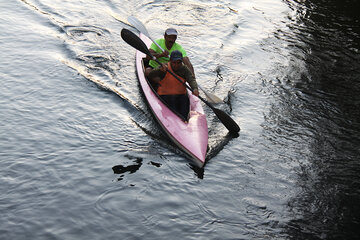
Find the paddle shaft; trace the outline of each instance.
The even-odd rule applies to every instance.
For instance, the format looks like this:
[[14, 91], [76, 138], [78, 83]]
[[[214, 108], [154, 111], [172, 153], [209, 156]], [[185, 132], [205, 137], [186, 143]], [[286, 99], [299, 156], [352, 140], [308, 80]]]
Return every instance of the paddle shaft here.
[[164, 51], [164, 50], [156, 41], [152, 39], [146, 28], [142, 22], [138, 20], [138, 19], [133, 16], [129, 16], [128, 19], [129, 23], [132, 25], [139, 31], [145, 35], [160, 48], [163, 53]]
[[[167, 72], [168, 72], [184, 85], [184, 86], [192, 92], [193, 92], [193, 89], [184, 82], [173, 72], [167, 68]], [[199, 95], [200, 96], [196, 96], [200, 99], [207, 105], [211, 108], [212, 108], [214, 107], [210, 104], [204, 99]], [[153, 57], [153, 58], [158, 64], [162, 65], [162, 63], [157, 59]]]

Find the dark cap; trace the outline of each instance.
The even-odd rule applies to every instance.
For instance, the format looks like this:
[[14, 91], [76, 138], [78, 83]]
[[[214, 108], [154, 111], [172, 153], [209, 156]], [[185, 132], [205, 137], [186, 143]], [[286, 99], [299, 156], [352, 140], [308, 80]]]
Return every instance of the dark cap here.
[[176, 50], [172, 52], [171, 51], [170, 60], [174, 61], [178, 60], [182, 60], [183, 59], [183, 55], [182, 54], [179, 50]]
[[166, 28], [165, 34], [168, 35], [176, 35], [177, 37], [178, 34], [176, 30], [177, 29], [172, 28], [168, 28], [167, 30]]

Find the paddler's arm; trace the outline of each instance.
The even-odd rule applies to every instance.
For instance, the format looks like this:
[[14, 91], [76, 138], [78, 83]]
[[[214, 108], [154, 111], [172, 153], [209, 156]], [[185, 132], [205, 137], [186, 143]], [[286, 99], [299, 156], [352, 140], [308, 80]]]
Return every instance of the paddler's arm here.
[[193, 91], [193, 93], [195, 96], [199, 96], [199, 92], [197, 83], [195, 77], [191, 71], [188, 67], [184, 65], [184, 68], [182, 68], [183, 73], [182, 73], [184, 77], [183, 78], [188, 82], [190, 86]]
[[189, 58], [188, 57], [184, 57], [183, 60], [184, 64], [188, 67], [194, 77], [195, 77], [195, 74], [194, 69], [192, 63], [191, 63]]
[[161, 64], [163, 65], [159, 66], [151, 71], [149, 74], [148, 78], [152, 81], [158, 84], [160, 83], [161, 79], [163, 79], [165, 77], [167, 68], [166, 64]]

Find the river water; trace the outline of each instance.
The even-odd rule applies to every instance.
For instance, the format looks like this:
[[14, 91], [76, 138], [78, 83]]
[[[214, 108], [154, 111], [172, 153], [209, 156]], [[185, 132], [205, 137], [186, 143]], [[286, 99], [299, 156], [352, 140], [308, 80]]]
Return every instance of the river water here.
[[[360, 110], [359, 3], [355, 0], [340, 1], [332, 0], [274, 0], [186, 1], [44, 0], [0, 0], [0, 115], [0, 239], [279, 239], [359, 239], [360, 195]], [[157, 128], [139, 91], [134, 65], [135, 51], [120, 38], [121, 28], [133, 30], [126, 21], [131, 14], [145, 24], [153, 38], [161, 37], [165, 28], [176, 27], [180, 34], [178, 40], [187, 51], [194, 66], [198, 81], [203, 87], [224, 99], [225, 103], [217, 106], [228, 113], [242, 127], [239, 136], [231, 136], [206, 106], [210, 136], [208, 161], [203, 170], [194, 168], [182, 153], [173, 147]]]

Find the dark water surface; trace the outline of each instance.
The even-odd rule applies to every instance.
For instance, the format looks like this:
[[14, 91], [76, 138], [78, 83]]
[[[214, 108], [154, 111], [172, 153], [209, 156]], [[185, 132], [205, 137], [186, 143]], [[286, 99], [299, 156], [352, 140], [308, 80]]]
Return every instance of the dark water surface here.
[[[355, 1], [238, 0], [222, 1], [111, 1], [0, 0], [0, 115], [0, 239], [330, 239], [359, 239], [360, 191], [360, 56], [359, 3]], [[188, 52], [195, 68], [198, 82], [208, 90], [215, 93], [227, 103], [217, 106], [227, 112], [241, 127], [240, 136], [233, 138], [205, 106], [208, 116], [210, 153], [204, 170], [195, 169], [184, 156], [168, 143], [153, 121], [138, 88], [134, 65], [135, 51], [121, 40], [120, 30], [125, 27], [131, 29], [126, 20], [129, 15], [137, 17], [146, 25], [153, 38], [159, 38], [167, 27], [176, 27], [180, 33], [178, 40]]]

